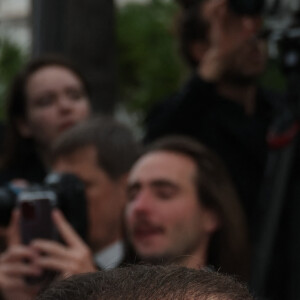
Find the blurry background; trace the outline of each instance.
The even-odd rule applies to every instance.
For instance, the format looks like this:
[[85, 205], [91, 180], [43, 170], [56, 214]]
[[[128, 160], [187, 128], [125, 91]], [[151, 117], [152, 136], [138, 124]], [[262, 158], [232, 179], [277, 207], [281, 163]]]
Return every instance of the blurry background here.
[[[146, 113], [153, 104], [176, 91], [188, 73], [178, 53], [175, 36], [174, 23], [177, 8], [173, 0], [100, 0], [0, 0], [0, 118], [3, 118], [3, 105], [6, 89], [12, 77], [27, 59], [42, 53], [56, 52], [64, 54], [74, 60], [86, 74], [92, 88], [94, 110], [110, 114], [115, 113], [117, 117], [136, 127], [141, 125]], [[283, 90], [285, 83], [276, 61], [272, 60], [262, 80], [263, 85], [278, 90]]]

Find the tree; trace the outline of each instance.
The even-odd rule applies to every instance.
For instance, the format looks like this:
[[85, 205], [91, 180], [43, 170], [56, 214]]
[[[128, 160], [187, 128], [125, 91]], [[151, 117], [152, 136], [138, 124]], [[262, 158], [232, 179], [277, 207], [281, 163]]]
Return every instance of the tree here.
[[9, 39], [2, 38], [0, 41], [0, 119], [2, 120], [4, 116], [4, 105], [9, 86], [13, 78], [23, 65], [26, 59], [26, 57], [20, 47], [8, 40]]
[[107, 113], [112, 113], [115, 102], [116, 81], [115, 70], [115, 49], [114, 26], [114, 4], [112, 0], [37, 0], [33, 0], [33, 16], [34, 32], [33, 50], [35, 56], [44, 53], [54, 52], [61, 53], [69, 57], [79, 65], [86, 75], [91, 86], [92, 94], [92, 100], [95, 110]]
[[117, 15], [117, 40], [119, 75], [119, 96], [130, 112], [137, 112], [142, 120], [149, 109], [154, 103], [169, 95], [177, 90], [186, 74], [186, 70], [183, 65], [178, 52], [173, 26], [177, 8], [174, 1], [153, 0], [145, 3], [129, 3], [118, 10]]

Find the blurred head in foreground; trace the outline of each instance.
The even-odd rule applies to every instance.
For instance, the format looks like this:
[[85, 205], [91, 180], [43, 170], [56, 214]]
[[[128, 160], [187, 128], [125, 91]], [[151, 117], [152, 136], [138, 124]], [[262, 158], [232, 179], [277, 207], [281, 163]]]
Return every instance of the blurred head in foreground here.
[[68, 278], [53, 285], [37, 298], [37, 300], [102, 300], [132, 299], [139, 300], [146, 299], [169, 300], [177, 299], [186, 300], [190, 299], [209, 300], [253, 300], [246, 286], [229, 276], [220, 274], [209, 270], [196, 270], [183, 267], [173, 266], [151, 266], [136, 265], [128, 267], [79, 275]]

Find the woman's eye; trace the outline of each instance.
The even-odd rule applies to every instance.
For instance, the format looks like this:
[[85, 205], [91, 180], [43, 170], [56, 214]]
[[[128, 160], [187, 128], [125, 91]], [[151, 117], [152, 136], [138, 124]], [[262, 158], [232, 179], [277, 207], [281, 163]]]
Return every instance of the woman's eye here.
[[77, 100], [85, 97], [85, 94], [82, 90], [78, 90], [72, 89], [67, 91], [67, 95], [72, 99]]
[[45, 95], [47, 96], [43, 96], [38, 98], [34, 101], [34, 105], [37, 107], [44, 107], [48, 106], [52, 104], [54, 100], [54, 96], [52, 95]]

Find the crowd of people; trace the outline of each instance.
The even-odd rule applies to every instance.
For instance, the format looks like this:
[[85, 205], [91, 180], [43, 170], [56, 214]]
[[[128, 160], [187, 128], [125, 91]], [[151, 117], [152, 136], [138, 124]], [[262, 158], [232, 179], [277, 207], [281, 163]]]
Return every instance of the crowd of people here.
[[[279, 223], [273, 229], [274, 242], [268, 257], [261, 255], [266, 253], [265, 212], [271, 210], [273, 198], [267, 199], [270, 190], [277, 190], [278, 181], [270, 181], [266, 186], [266, 175], [282, 169], [270, 168], [270, 162], [274, 156], [267, 141], [269, 127], [289, 108], [283, 96], [265, 90], [258, 84], [258, 79], [265, 69], [267, 58], [266, 43], [261, 34], [262, 16], [239, 15], [231, 10], [227, 0], [178, 0], [181, 10], [176, 22], [181, 52], [191, 68], [191, 77], [177, 94], [162, 101], [149, 113], [145, 123], [145, 138], [138, 142], [128, 127], [111, 117], [92, 114], [89, 86], [82, 73], [67, 59], [54, 55], [41, 57], [29, 62], [13, 80], [7, 102], [7, 114], [3, 147], [0, 162], [0, 185], [7, 187], [15, 198], [34, 184], [42, 184], [48, 172], [75, 175], [84, 187], [86, 209], [77, 212], [87, 217], [86, 234], [76, 231], [74, 219], [68, 218], [76, 208], [71, 206], [67, 216], [58, 208], [51, 209], [51, 216], [56, 235], [55, 239], [44, 239], [42, 235], [25, 244], [20, 225], [25, 212], [18, 205], [1, 221], [0, 286], [0, 300], [105, 299], [254, 299], [249, 290], [262, 299], [300, 299], [297, 276], [300, 263], [297, 239], [288, 233], [291, 228], [297, 233], [297, 208], [294, 202], [287, 199], [283, 208], [289, 214], [283, 218], [280, 210]], [[292, 201], [297, 197], [297, 170], [294, 166], [289, 191]], [[29, 214], [32, 219], [39, 212], [30, 210]], [[258, 270], [263, 271], [267, 278], [257, 275]], [[265, 257], [264, 263], [259, 265], [259, 257]]]

